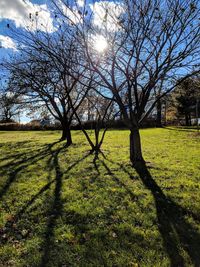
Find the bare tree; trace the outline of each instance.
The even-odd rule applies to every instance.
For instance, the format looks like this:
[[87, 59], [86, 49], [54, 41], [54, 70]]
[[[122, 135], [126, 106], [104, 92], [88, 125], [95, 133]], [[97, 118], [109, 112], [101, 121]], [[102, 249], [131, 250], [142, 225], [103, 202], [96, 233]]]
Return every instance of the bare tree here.
[[[76, 113], [77, 120], [91, 147], [91, 153], [95, 152], [95, 157], [97, 158], [99, 153], [101, 152], [101, 147], [103, 143], [105, 136], [107, 130], [109, 125], [110, 120], [114, 119], [116, 113], [114, 103], [112, 100], [109, 100], [104, 98], [95, 91], [97, 90], [91, 90], [90, 93], [86, 97], [79, 109]], [[94, 139], [87, 133], [86, 128], [88, 128], [89, 124], [91, 124], [91, 130], [94, 130]], [[79, 115], [80, 111], [82, 114], [82, 116]]]
[[191, 75], [198, 72], [200, 48], [199, 6], [197, 1], [190, 0], [186, 1], [172, 0], [163, 1], [159, 0], [123, 0], [119, 2], [98, 2], [88, 5], [78, 5], [77, 1], [60, 0], [62, 1], [53, 1], [56, 8], [55, 16], [60, 24], [56, 32], [50, 35], [37, 31], [30, 36], [20, 36], [22, 45], [20, 49], [23, 53], [22, 60], [15, 64], [14, 74], [15, 78], [22, 77], [28, 81], [22, 86], [33, 100], [38, 97], [45, 103], [52, 115], [60, 120], [71, 144], [70, 129], [70, 124], [74, 115], [77, 117], [77, 111], [88, 92], [89, 88], [93, 87], [94, 76], [99, 95], [117, 104], [123, 117], [124, 122], [130, 130], [130, 159], [133, 164], [144, 162], [142, 153], [139, 129], [142, 122], [152, 111], [162, 98]]
[[21, 100], [18, 94], [12, 92], [12, 90], [10, 86], [11, 84], [9, 79], [7, 82], [1, 82], [0, 95], [0, 121], [6, 122], [10, 122], [14, 120], [20, 113], [20, 111], [22, 108]]
[[[90, 71], [95, 72], [99, 77], [99, 82], [104, 90], [100, 92], [104, 97], [113, 99], [118, 105], [121, 111], [125, 123], [130, 130], [130, 159], [133, 164], [144, 162], [142, 154], [141, 144], [139, 130], [141, 123], [151, 112], [161, 98], [174, 89], [178, 82], [182, 82], [192, 73], [194, 74], [199, 65], [200, 45], [199, 8], [197, 1], [173, 1], [169, 0], [165, 1], [157, 0], [125, 0], [121, 2], [112, 3], [112, 9], [109, 2], [103, 2], [101, 11], [104, 10], [104, 16], [99, 24], [99, 20], [95, 21], [95, 9], [89, 18], [85, 14], [86, 6], [80, 11], [82, 22], [78, 24], [77, 29], [81, 37], [82, 45]], [[101, 48], [106, 41], [105, 49], [97, 49], [98, 39], [102, 39], [100, 44]], [[66, 5], [73, 13], [73, 9], [69, 6], [67, 2], [63, 1]], [[66, 20], [70, 20], [70, 17], [63, 14]]]
[[34, 105], [45, 105], [50, 114], [62, 124], [62, 135], [61, 140], [67, 140], [67, 145], [71, 145], [72, 141], [70, 128], [74, 114], [81, 104], [91, 86], [91, 81], [87, 79], [85, 75], [86, 71], [84, 64], [78, 65], [81, 60], [78, 46], [73, 33], [70, 28], [60, 29], [54, 34], [38, 31], [34, 33], [27, 31], [22, 35], [19, 36], [17, 32], [15, 37], [20, 44], [19, 48], [20, 54], [13, 60], [5, 64], [6, 68], [11, 71], [13, 83], [13, 88], [24, 97], [25, 102]]

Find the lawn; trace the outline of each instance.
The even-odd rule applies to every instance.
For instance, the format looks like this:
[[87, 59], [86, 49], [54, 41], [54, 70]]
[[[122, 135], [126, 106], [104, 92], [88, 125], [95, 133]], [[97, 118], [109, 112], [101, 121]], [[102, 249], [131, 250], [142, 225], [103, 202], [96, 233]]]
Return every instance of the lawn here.
[[133, 266], [181, 266], [200, 266], [200, 145], [200, 137], [191, 129], [164, 128], [162, 129], [145, 129], [141, 131], [143, 149], [149, 172], [147, 177], [139, 176], [129, 163], [128, 144], [128, 130], [108, 131], [102, 149], [104, 154], [94, 161], [94, 156], [89, 154], [89, 147], [83, 135], [78, 131], [73, 132], [73, 145], [67, 149], [64, 142], [58, 142], [61, 132], [51, 131], [25, 132], [0, 132], [0, 267], [13, 266], [69, 267], [78, 266], [113, 266], [118, 267]]

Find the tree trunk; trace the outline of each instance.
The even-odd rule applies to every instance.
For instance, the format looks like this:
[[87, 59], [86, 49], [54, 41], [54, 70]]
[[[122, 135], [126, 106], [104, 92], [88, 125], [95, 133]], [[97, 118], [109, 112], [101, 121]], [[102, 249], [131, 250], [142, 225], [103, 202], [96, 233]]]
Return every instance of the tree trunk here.
[[190, 125], [189, 118], [189, 117], [188, 113], [185, 113], [185, 125], [188, 126]]
[[162, 107], [160, 98], [157, 102], [157, 111], [156, 126], [158, 127], [162, 127]]
[[134, 129], [130, 129], [130, 159], [133, 165], [136, 165], [138, 163], [144, 163], [144, 160], [142, 156], [142, 151], [140, 137], [139, 129], [137, 128], [132, 128]]
[[189, 113], [189, 126], [193, 125], [192, 124], [191, 119], [191, 113]]
[[67, 146], [70, 146], [72, 144], [72, 140], [71, 131], [69, 126], [68, 123], [62, 123], [62, 134], [61, 141], [62, 141], [66, 140], [67, 142]]
[[95, 157], [97, 160], [100, 150], [99, 135], [100, 128], [99, 130], [98, 125], [96, 125], [95, 128], [95, 144], [92, 150], [92, 154], [94, 151], [95, 155]]

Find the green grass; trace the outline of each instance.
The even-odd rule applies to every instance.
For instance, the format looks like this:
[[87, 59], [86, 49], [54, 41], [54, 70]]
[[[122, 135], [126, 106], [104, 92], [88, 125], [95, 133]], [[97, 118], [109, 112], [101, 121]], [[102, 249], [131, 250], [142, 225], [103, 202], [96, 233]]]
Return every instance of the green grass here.
[[9, 266], [45, 266], [49, 267], [62, 266], [117, 266], [121, 267], [128, 266], [200, 266], [200, 154], [200, 139], [193, 130], [169, 128], [167, 129], [146, 129], [141, 131], [143, 150], [150, 174], [147, 178], [138, 175], [129, 163], [128, 142], [128, 130], [108, 131], [102, 148], [105, 156], [100, 155], [99, 161], [93, 162], [94, 156], [88, 154], [89, 146], [80, 132], [74, 130], [73, 135], [74, 145], [66, 149], [64, 142], [57, 142], [60, 136], [60, 132], [0, 132], [0, 266], [4, 267]]

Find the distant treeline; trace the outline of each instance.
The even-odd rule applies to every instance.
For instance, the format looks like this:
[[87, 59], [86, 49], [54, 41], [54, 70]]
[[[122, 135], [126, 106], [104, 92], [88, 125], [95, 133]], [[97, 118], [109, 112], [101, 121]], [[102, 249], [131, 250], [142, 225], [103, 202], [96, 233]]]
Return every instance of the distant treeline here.
[[[0, 123], [0, 131], [25, 131], [44, 130], [61, 130], [62, 126], [58, 123], [55, 124], [45, 125], [44, 126], [32, 123], [25, 124], [15, 123], [17, 122], [12, 122], [10, 123]], [[98, 127], [102, 128], [102, 129], [106, 127], [110, 129], [124, 129], [128, 128], [126, 126], [122, 120], [110, 120], [112, 121], [98, 123]], [[142, 123], [141, 128], [145, 128], [156, 127], [156, 120], [151, 118], [152, 119], [147, 119]], [[95, 121], [87, 121], [81, 124], [83, 128], [88, 130], [91, 129], [95, 129], [96, 125], [97, 127], [97, 122]], [[81, 125], [77, 124], [71, 126], [72, 131], [73, 130], [81, 130]]]

